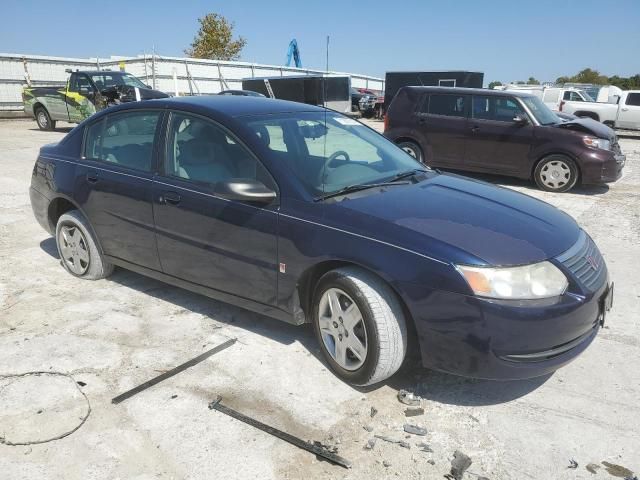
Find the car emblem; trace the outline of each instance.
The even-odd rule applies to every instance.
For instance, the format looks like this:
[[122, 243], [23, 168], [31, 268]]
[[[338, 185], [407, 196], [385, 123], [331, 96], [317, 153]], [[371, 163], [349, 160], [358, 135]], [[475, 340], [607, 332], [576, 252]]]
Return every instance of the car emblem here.
[[596, 258], [595, 258], [592, 256], [587, 256], [586, 259], [590, 266], [595, 270], [597, 270], [599, 265], [599, 263]]

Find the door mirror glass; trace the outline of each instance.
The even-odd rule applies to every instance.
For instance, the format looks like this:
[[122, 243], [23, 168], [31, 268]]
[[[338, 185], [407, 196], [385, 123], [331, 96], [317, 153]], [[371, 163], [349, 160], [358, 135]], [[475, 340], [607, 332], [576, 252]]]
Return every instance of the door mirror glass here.
[[214, 186], [214, 193], [219, 196], [226, 199], [264, 204], [270, 203], [277, 197], [276, 192], [268, 188], [260, 181], [252, 179], [231, 179], [225, 181], [217, 182]]

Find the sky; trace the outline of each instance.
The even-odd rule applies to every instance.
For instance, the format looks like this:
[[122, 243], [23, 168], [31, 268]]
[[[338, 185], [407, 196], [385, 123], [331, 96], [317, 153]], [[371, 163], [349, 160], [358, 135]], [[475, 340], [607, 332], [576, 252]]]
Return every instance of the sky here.
[[562, 75], [571, 75], [588, 66], [606, 75], [629, 76], [640, 72], [640, 0], [481, 0], [406, 0], [367, 1], [327, 0], [322, 1], [300, 0], [207, 1], [201, 0], [116, 0], [95, 2], [90, 0], [2, 0], [3, 21], [0, 30], [0, 52], [57, 56], [84, 57], [134, 56], [154, 50], [162, 56], [182, 56], [198, 29], [198, 18], [210, 12], [220, 13], [235, 24], [235, 32], [248, 40], [240, 60], [258, 63], [284, 65], [290, 39], [297, 38], [304, 67], [324, 69], [326, 60], [326, 36], [330, 36], [329, 69], [383, 77], [386, 71], [413, 70], [469, 70], [485, 72], [485, 82], [525, 80], [531, 76], [543, 81], [552, 81]]

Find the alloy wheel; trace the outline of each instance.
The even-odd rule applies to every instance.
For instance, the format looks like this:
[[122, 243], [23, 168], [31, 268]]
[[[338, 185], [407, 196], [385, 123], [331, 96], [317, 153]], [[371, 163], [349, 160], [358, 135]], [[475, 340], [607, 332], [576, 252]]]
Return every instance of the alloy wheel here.
[[69, 270], [76, 275], [82, 275], [88, 270], [90, 256], [87, 242], [83, 234], [79, 228], [73, 225], [64, 225], [60, 230], [58, 238], [58, 242], [62, 258]]
[[564, 162], [559, 160], [555, 160], [547, 163], [543, 166], [540, 172], [540, 177], [544, 185], [552, 189], [558, 189], [570, 182], [571, 176], [571, 168]]
[[366, 359], [368, 346], [366, 329], [362, 313], [351, 297], [342, 290], [337, 288], [330, 288], [323, 294], [319, 303], [318, 319], [319, 327], [323, 343], [327, 351], [336, 363], [345, 370], [353, 371], [361, 367]]

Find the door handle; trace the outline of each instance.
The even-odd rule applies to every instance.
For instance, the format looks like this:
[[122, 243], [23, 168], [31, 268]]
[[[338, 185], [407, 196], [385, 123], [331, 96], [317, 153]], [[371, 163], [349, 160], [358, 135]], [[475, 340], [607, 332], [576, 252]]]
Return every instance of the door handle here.
[[175, 205], [179, 204], [181, 200], [181, 196], [178, 194], [174, 192], [169, 191], [164, 193], [164, 195], [160, 197], [160, 203], [169, 203]]
[[478, 132], [477, 131], [481, 128], [479, 126], [475, 125], [470, 128], [472, 133]]
[[92, 183], [96, 183], [98, 180], [98, 172], [94, 171], [91, 171], [87, 173], [86, 177], [88, 182]]
[[426, 123], [426, 119], [424, 118], [419, 118], [418, 121], [419, 124], [422, 125]]
[[628, 111], [628, 108], [621, 108], [622, 111]]

